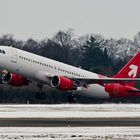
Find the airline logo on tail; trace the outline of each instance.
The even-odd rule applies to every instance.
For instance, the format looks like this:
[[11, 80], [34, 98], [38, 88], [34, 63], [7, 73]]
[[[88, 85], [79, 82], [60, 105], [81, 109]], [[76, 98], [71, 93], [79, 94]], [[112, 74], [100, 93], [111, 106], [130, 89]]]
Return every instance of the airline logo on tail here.
[[129, 67], [131, 69], [128, 73], [129, 78], [130, 77], [133, 76], [133, 78], [137, 76], [138, 68], [138, 66], [136, 65], [131, 64]]
[[[140, 73], [140, 52], [135, 56], [121, 69], [114, 77], [117, 78], [138, 78]], [[136, 81], [132, 82], [125, 82], [126, 85], [134, 87], [136, 85]]]

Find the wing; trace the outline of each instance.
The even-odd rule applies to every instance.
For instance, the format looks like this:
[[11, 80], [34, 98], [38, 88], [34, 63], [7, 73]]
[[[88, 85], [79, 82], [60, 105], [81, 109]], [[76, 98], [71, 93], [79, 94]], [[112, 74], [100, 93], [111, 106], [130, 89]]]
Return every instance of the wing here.
[[140, 78], [110, 78], [104, 77], [106, 78], [73, 78], [71, 79], [78, 83], [78, 85], [84, 85], [88, 84], [86, 85], [91, 84], [98, 84], [102, 85], [110, 83], [118, 83], [122, 84], [122, 85], [127, 83], [136, 82], [140, 81]]
[[80, 81], [84, 81], [89, 84], [102, 82], [103, 83], [116, 83], [125, 82], [129, 82], [140, 81], [140, 78], [72, 78], [72, 79]]
[[98, 84], [113, 83], [119, 83], [123, 84], [127, 82], [127, 83], [129, 82], [140, 81], [140, 78], [111, 78], [107, 77], [99, 78], [91, 78], [93, 77], [89, 78], [84, 78], [74, 77], [70, 77], [63, 75], [54, 75], [53, 73], [49, 73], [44, 71], [39, 71], [36, 75], [37, 78], [43, 81], [46, 81], [46, 78], [50, 79], [54, 77], [54, 76], [63, 77], [67, 78], [72, 80], [79, 85], [92, 84]]

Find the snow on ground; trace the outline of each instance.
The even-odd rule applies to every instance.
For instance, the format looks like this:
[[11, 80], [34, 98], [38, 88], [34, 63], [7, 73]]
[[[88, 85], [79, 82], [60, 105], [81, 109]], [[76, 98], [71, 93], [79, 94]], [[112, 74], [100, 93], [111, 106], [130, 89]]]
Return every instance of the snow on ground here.
[[139, 140], [140, 138], [140, 128], [138, 127], [72, 127], [74, 128], [68, 127], [45, 127], [0, 127], [0, 139], [5, 140], [12, 140], [10, 139], [19, 140], [55, 140], [53, 139], [60, 140]]
[[[0, 127], [0, 140], [34, 140], [88, 140], [139, 140], [140, 138], [140, 127]], [[0, 116], [1, 118], [10, 117], [8, 118], [22, 117], [20, 118], [27, 117], [31, 118], [34, 117], [43, 117], [47, 118], [52, 117], [105, 117], [110, 117], [114, 116], [121, 117], [140, 117], [140, 105], [136, 104], [112, 104], [90, 105], [82, 105], [78, 104], [74, 105], [70, 104], [62, 104], [60, 105], [0, 105]]]
[[119, 117], [130, 117], [128, 118], [135, 117], [140, 117], [140, 105], [138, 104], [109, 104], [93, 105], [69, 104], [61, 104], [59, 105], [0, 105], [0, 118], [86, 118], [84, 117], [93, 118], [100, 118]]

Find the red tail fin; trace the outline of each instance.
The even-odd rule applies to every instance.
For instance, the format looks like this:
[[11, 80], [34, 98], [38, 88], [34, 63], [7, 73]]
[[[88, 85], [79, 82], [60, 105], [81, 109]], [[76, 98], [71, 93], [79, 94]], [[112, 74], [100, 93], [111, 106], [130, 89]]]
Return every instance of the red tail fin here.
[[[121, 69], [114, 77], [117, 78], [137, 78], [140, 72], [140, 52], [135, 56]], [[130, 86], [135, 86], [135, 82], [130, 82], [132, 83], [125, 83]]]

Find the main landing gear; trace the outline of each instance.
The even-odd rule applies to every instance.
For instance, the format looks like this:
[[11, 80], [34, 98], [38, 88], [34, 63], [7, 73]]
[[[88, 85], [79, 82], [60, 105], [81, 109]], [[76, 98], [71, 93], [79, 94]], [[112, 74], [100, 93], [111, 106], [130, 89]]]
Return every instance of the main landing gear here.
[[42, 91], [43, 85], [39, 84], [37, 84], [37, 86], [39, 90], [36, 94], [35, 96], [37, 99], [44, 100], [46, 97], [45, 93]]
[[68, 99], [67, 99], [69, 103], [77, 103], [77, 99], [75, 95], [75, 94], [74, 90], [72, 94], [68, 96]]

